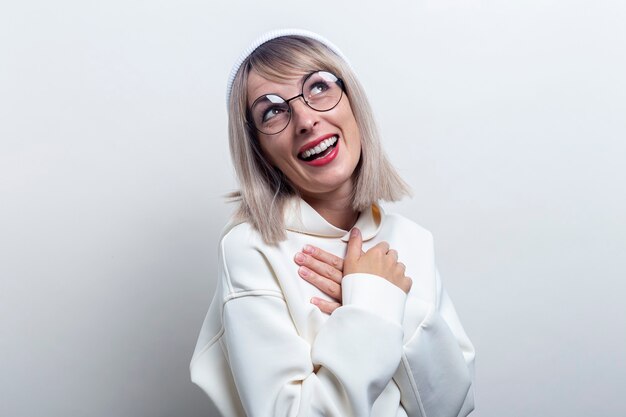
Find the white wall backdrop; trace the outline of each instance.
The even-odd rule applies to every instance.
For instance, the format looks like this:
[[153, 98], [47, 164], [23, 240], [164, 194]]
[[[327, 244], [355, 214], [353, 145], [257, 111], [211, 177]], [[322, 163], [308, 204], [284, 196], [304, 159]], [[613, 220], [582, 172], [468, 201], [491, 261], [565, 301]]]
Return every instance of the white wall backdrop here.
[[214, 415], [208, 400], [189, 380], [187, 366], [214, 287], [217, 238], [231, 208], [223, 203], [222, 195], [236, 188], [227, 148], [224, 88], [230, 65], [249, 42], [268, 29], [296, 26], [316, 31], [336, 42], [351, 60], [371, 97], [391, 160], [414, 187], [415, 198], [390, 206], [434, 231], [440, 270], [477, 350], [476, 417], [545, 417], [622, 416], [626, 413], [626, 307], [626, 192], [626, 3], [619, 0], [578, 1], [552, 0], [481, 1], [477, 0], [261, 2], [243, 1], [25, 1], [3, 2], [0, 8], [0, 415], [8, 417], [197, 417]]

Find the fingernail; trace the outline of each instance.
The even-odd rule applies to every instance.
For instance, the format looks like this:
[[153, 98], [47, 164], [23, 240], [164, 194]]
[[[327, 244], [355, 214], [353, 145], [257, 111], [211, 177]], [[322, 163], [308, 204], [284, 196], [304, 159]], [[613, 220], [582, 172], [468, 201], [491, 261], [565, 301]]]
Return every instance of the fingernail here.
[[298, 262], [304, 262], [305, 258], [303, 254], [299, 252], [295, 255], [295, 261]]
[[319, 304], [319, 300], [316, 298], [311, 298], [310, 302], [315, 305], [318, 305]]
[[309, 274], [309, 273], [308, 269], [304, 267], [300, 267], [298, 270], [299, 274], [304, 277], [308, 276]]
[[359, 229], [356, 227], [354, 227], [351, 232], [351, 236], [353, 237], [357, 237], [359, 234]]
[[303, 252], [308, 253], [309, 253], [309, 254], [313, 252], [313, 247], [309, 245], [305, 245], [303, 248]]

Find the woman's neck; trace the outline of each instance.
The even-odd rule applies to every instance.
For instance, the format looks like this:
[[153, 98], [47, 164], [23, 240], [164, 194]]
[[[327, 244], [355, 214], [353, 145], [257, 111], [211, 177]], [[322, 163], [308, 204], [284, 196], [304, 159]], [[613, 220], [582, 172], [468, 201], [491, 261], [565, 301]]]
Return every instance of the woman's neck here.
[[334, 226], [344, 230], [350, 230], [356, 222], [360, 213], [352, 208], [352, 198], [351, 193], [342, 196], [332, 195], [303, 195], [302, 198], [327, 221]]

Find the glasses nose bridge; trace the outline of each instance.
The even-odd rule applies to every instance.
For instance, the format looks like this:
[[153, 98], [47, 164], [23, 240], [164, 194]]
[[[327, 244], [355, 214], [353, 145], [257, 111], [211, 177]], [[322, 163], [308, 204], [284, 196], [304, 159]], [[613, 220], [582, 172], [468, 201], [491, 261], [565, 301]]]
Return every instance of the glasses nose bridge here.
[[285, 100], [288, 105], [291, 108], [289, 109], [293, 109], [292, 101], [293, 101], [299, 98], [302, 98], [302, 100], [307, 106], [308, 108], [308, 104], [305, 99], [303, 93], [301, 93], [289, 99]]
[[[298, 124], [305, 123], [312, 123], [313, 114], [318, 112], [314, 108], [310, 106], [304, 96], [304, 93], [301, 93], [287, 100], [286, 101], [289, 107], [290, 115], [290, 122]], [[294, 105], [291, 103], [299, 98], [302, 98], [302, 105], [301, 109], [297, 112], [294, 111]]]
[[292, 102], [293, 101], [297, 100], [298, 98], [302, 98], [302, 101], [303, 109], [307, 111], [308, 112], [313, 111], [313, 113], [317, 113], [317, 110], [310, 105], [304, 96], [304, 92], [299, 94], [287, 100], [286, 101], [289, 107], [290, 115], [290, 119], [293, 118], [294, 108], [294, 106]]

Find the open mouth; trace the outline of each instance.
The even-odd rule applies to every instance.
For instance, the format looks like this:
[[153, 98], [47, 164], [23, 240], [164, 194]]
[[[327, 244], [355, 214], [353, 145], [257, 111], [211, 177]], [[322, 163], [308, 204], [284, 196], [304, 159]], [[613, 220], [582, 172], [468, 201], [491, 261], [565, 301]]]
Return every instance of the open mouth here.
[[304, 161], [309, 162], [327, 156], [337, 145], [338, 141], [338, 137], [336, 135], [326, 139], [319, 143], [314, 147], [308, 149], [298, 154], [298, 158]]

